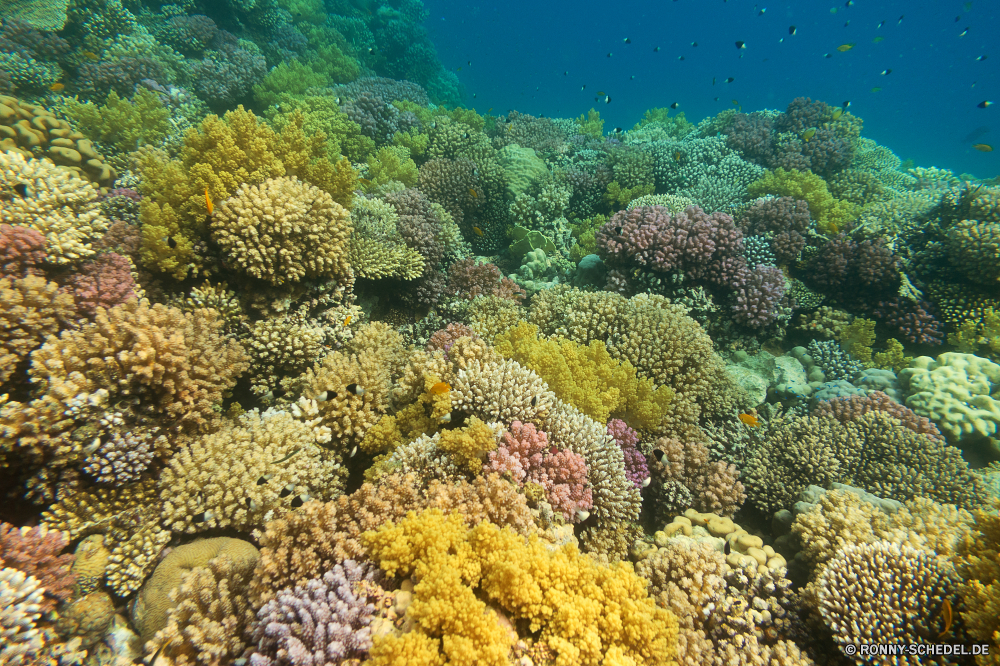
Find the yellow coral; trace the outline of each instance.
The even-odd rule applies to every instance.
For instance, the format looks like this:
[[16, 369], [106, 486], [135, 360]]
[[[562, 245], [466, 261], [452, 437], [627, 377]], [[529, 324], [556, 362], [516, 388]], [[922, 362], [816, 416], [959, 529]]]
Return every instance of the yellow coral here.
[[849, 222], [858, 217], [859, 207], [847, 201], [835, 199], [830, 193], [826, 183], [822, 178], [809, 171], [786, 170], [782, 168], [766, 172], [761, 179], [748, 186], [748, 196], [758, 197], [770, 194], [781, 196], [789, 196], [807, 201], [812, 218], [817, 220], [818, 227], [827, 234], [836, 234]]
[[639, 378], [634, 366], [628, 361], [620, 361], [611, 357], [602, 341], [592, 341], [586, 347], [564, 338], [539, 339], [537, 326], [522, 321], [515, 327], [497, 336], [494, 346], [501, 355], [515, 360], [539, 374], [558, 397], [570, 403], [595, 420], [605, 424], [611, 415], [626, 416], [642, 429], [657, 430], [675, 395], [668, 387], [656, 388], [648, 378]]
[[458, 465], [472, 471], [476, 471], [482, 467], [483, 459], [486, 453], [495, 449], [497, 445], [496, 436], [491, 428], [481, 420], [472, 415], [466, 422], [464, 428], [442, 431], [438, 443], [438, 448], [451, 455], [453, 461]]
[[876, 340], [875, 330], [876, 321], [858, 317], [851, 323], [844, 327], [838, 335], [837, 340], [848, 354], [868, 367], [872, 367], [872, 345]]
[[[440, 652], [455, 664], [507, 664], [507, 654], [514, 639], [487, 610], [483, 597], [514, 620], [522, 620], [556, 656], [556, 666], [595, 666], [608, 663], [629, 663], [637, 665], [674, 665], [678, 630], [675, 616], [658, 607], [646, 592], [647, 582], [635, 574], [629, 564], [606, 566], [580, 554], [573, 544], [553, 551], [535, 536], [526, 538], [487, 522], [467, 531], [460, 516], [431, 509], [365, 534], [362, 538], [370, 557], [391, 575], [414, 576], [419, 582], [414, 589], [414, 599], [407, 612], [415, 622], [416, 632], [441, 641]], [[419, 639], [375, 639], [372, 664], [399, 664], [399, 653], [419, 647], [424, 660], [432, 643]]]

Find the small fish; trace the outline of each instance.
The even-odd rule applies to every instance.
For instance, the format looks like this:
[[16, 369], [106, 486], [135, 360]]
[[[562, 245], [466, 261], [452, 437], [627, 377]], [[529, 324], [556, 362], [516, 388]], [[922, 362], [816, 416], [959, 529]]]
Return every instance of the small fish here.
[[968, 12], [971, 11], [972, 6], [972, 2], [970, 1], [965, 3], [964, 3], [963, 7], [964, 11]]
[[296, 496], [290, 503], [291, 508], [297, 508], [301, 507], [304, 503], [302, 496]]
[[844, 111], [842, 108], [838, 108], [833, 111], [832, 118], [832, 120], [835, 121], [839, 119], [842, 115]]
[[824, 58], [831, 58], [832, 56], [833, 55], [829, 53], [825, 53], [824, 56]]
[[363, 396], [365, 393], [365, 389], [361, 387], [355, 383], [351, 383], [346, 388], [349, 393], [353, 393], [358, 396]]
[[581, 87], [581, 91], [585, 90], [586, 86], [586, 84], [583, 84]]
[[962, 37], [966, 36], [969, 30], [969, 28], [967, 27], [957, 36]]
[[740, 413], [738, 416], [741, 422], [751, 427], [756, 427], [759, 425], [759, 421], [756, 416], [748, 413]]
[[456, 68], [456, 72], [458, 72], [462, 71], [462, 67], [460, 66]]
[[214, 205], [211, 199], [207, 188], [205, 188], [204, 193], [206, 205], [207, 210], [209, 215], [212, 215], [214, 210]]
[[202, 523], [210, 521], [214, 518], [214, 512], [210, 510], [192, 516], [192, 522], [197, 523]]
[[720, 96], [719, 98], [718, 96], [714, 98], [713, 97], [714, 101], [718, 102], [720, 100]]
[[813, 137], [816, 133], [816, 128], [811, 128], [804, 131], [801, 136], [803, 142], [808, 143]]
[[443, 382], [439, 382], [431, 386], [429, 390], [432, 394], [437, 395], [441, 395], [447, 393], [451, 390], [450, 384]]
[[671, 109], [675, 110], [679, 108], [679, 103], [677, 102], [675, 102], [670, 105], [670, 106]]
[[375, 47], [371, 47], [368, 49], [368, 53], [371, 55], [375, 53], [376, 52], [376, 48]]
[[615, 127], [613, 131], [616, 134], [621, 134], [623, 131], [624, 130], [620, 127]]
[[359, 178], [359, 183], [367, 187], [372, 185], [371, 181], [365, 178]]
[[897, 25], [899, 25], [902, 23], [905, 16], [906, 15], [901, 15], [898, 20]]
[[877, 29], [879, 29], [884, 26], [885, 21], [881, 21], [877, 26]]
[[564, 71], [564, 76], [568, 76], [568, 70], [566, 71]]
[[452, 419], [452, 417], [451, 412], [448, 413], [439, 418], [439, 422], [442, 423], [450, 423]]
[[842, 107], [845, 110], [851, 106], [851, 102], [848, 100], [847, 100], [843, 102]]
[[728, 77], [725, 81], [725, 83], [731, 83], [735, 80], [734, 77]]
[[256, 483], [257, 486], [263, 485], [267, 483], [269, 479], [265, 476], [260, 476], [262, 477], [259, 477]]
[[760, 9], [757, 14], [758, 16], [762, 16], [765, 14], [767, 7]]
[[973, 144], [973, 148], [981, 152], [993, 152], [993, 147], [988, 144], [980, 143], [978, 144]]
[[293, 492], [294, 488], [294, 484], [290, 483], [282, 489], [279, 493], [279, 498], [284, 498], [288, 496]]
[[680, 61], [684, 61], [685, 60], [685, 56], [681, 55], [682, 56], [678, 56], [678, 60]]
[[675, 152], [673, 156], [676, 162], [680, 162], [682, 158], [682, 153], [679, 151], [675, 151]]
[[665, 452], [660, 449], [654, 449], [652, 453], [654, 457], [658, 462], [662, 462], [665, 458]]
[[531, 407], [533, 407], [537, 406], [538, 402], [538, 396], [533, 396], [530, 402]]
[[92, 455], [99, 449], [101, 445], [101, 441], [99, 437], [95, 437], [95, 439], [88, 446], [84, 447], [83, 452], [88, 456]]
[[853, 0], [847, 0], [846, 4], [845, 2], [845, 7], [850, 7], [854, 5], [854, 4]]
[[976, 58], [976, 61], [981, 61], [986, 60], [988, 56], [986, 55], [981, 55]]
[[473, 226], [472, 229], [475, 234], [480, 237], [484, 236], [484, 233], [481, 228], [477, 226]]
[[845, 28], [849, 26], [850, 25], [850, 21], [849, 20], [845, 22], [844, 25]]
[[893, 69], [884, 69], [880, 74], [880, 75], [885, 76], [891, 74], [892, 70]]
[[288, 460], [299, 452], [301, 451], [301, 447], [297, 448], [285, 456], [269, 464], [278, 464], [284, 462]]
[[341, 98], [339, 97], [335, 97], [334, 100], [336, 104], [340, 105], [341, 103]]
[[654, 52], [658, 52], [662, 49], [658, 46], [653, 49]]
[[623, 39], [623, 43], [627, 44], [631, 44], [632, 43], [630, 39], [631, 38], [625, 38]]
[[167, 245], [172, 249], [177, 247], [177, 243], [175, 239], [171, 236], [168, 236], [166, 239]]
[[716, 83], [716, 77], [713, 77], [712, 82], [713, 87]]
[[245, 500], [246, 506], [248, 511], [252, 512], [256, 512], [257, 504], [253, 498], [247, 497]]
[[608, 104], [611, 102], [611, 98], [610, 96], [606, 96], [604, 100], [605, 103]]
[[940, 613], [945, 623], [944, 629], [938, 634], [938, 640], [943, 639], [949, 632], [951, 628], [953, 620], [953, 613], [951, 604], [949, 599], [946, 598], [943, 602]]
[[724, 553], [727, 557], [731, 552], [731, 542], [727, 540], [725, 543], [724, 548]]
[[634, 80], [636, 76], [632, 75], [630, 76], [630, 80]]
[[345, 318], [343, 322], [343, 326], [348, 326], [352, 320], [353, 315], [348, 314]]
[[797, 29], [795, 25], [791, 25], [788, 29], [788, 34], [791, 35], [796, 35], [797, 33]]
[[694, 47], [698, 47], [698, 43], [696, 42], [691, 42], [691, 46]]
[[732, 99], [731, 101], [733, 105], [739, 105], [739, 103], [737, 99]]
[[65, 89], [65, 84], [58, 82], [51, 84], [48, 88], [49, 90], [55, 92], [60, 92]]
[[81, 55], [93, 61], [99, 60], [101, 58], [97, 54], [91, 51], [83, 50], [85, 51], [81, 51]]
[[610, 58], [614, 55], [613, 54], [612, 52], [609, 52], [606, 57]]
[[[20, 196], [25, 199], [28, 196], [27, 189], [27, 184], [23, 183], [19, 183], [14, 185], [12, 189]], [[988, 103], [992, 105], [992, 102]], [[984, 102], [983, 104], [988, 104]]]
[[488, 113], [492, 112], [493, 108], [494, 107], [490, 107], [487, 111], [487, 113]]
[[984, 108], [982, 109], [988, 108], [988, 107], [993, 105], [995, 103], [992, 101], [986, 100], [982, 102], [981, 102], [976, 106], [979, 108]]
[[741, 41], [737, 41], [736, 40], [735, 45], [737, 49], [746, 49], [745, 42]]
[[871, 88], [870, 92], [875, 93], [877, 93], [881, 91], [883, 89], [880, 87], [875, 87]]
[[855, 45], [855, 43], [846, 43], [837, 47], [838, 52], [846, 52], [852, 49]]
[[879, 43], [885, 39], [879, 35], [872, 40], [873, 43]]
[[961, 16], [956, 16], [954, 22], [958, 23], [961, 19]]
[[605, 91], [599, 91], [595, 94], [599, 97], [604, 96], [606, 95]]

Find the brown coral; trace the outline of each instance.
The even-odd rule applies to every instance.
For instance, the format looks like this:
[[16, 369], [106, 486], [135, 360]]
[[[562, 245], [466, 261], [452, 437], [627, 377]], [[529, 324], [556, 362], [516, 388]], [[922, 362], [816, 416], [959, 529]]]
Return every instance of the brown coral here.
[[69, 543], [65, 534], [56, 530], [50, 530], [44, 526], [17, 528], [9, 524], [0, 522], [0, 568], [9, 567], [15, 568], [37, 579], [46, 592], [40, 609], [45, 612], [55, 609], [57, 603], [68, 599], [72, 592], [75, 577], [71, 570], [74, 558], [73, 554], [60, 554]]
[[22, 279], [0, 279], [0, 384], [7, 382], [17, 371], [23, 371], [29, 354], [49, 336], [57, 333], [75, 319], [75, 309], [73, 297], [60, 291], [57, 284], [36, 276], [29, 276]]

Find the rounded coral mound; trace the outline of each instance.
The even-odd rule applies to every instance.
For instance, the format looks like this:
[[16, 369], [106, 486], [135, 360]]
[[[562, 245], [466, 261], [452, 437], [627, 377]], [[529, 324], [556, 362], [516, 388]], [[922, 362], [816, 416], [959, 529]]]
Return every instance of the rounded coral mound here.
[[236, 194], [219, 206], [211, 221], [213, 236], [223, 249], [229, 261], [253, 276], [277, 285], [309, 278], [333, 278], [342, 282], [349, 281], [351, 272], [347, 259], [348, 240], [351, 230], [350, 214], [326, 192], [292, 177], [271, 178], [258, 185], [244, 184]]

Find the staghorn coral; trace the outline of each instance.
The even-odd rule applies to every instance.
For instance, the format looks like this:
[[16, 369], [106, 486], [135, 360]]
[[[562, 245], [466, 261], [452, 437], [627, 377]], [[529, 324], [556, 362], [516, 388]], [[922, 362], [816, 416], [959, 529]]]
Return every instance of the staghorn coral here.
[[881, 497], [902, 500], [923, 497], [965, 508], [974, 507], [982, 501], [982, 480], [970, 470], [957, 449], [908, 428], [888, 413], [872, 411], [844, 424], [832, 418], [800, 417], [771, 432], [749, 461], [744, 471], [750, 498], [759, 508], [770, 512], [791, 506], [802, 489], [811, 484], [826, 486], [830, 483], [848, 481]]
[[46, 259], [50, 264], [63, 265], [74, 263], [95, 253], [91, 246], [107, 231], [110, 223], [100, 209], [99, 190], [70, 169], [56, 166], [48, 159], [27, 159], [18, 152], [0, 152], [0, 188], [13, 190], [18, 185], [26, 187], [26, 196], [14, 196], [0, 200], [0, 222], [30, 228], [45, 236]]
[[43, 612], [54, 610], [57, 604], [68, 599], [71, 594], [75, 577], [71, 569], [75, 557], [70, 554], [60, 555], [69, 542], [65, 534], [57, 530], [50, 530], [43, 525], [32, 528], [24, 527], [19, 529], [9, 524], [0, 522], [0, 568], [7, 567], [17, 569], [36, 579], [47, 594], [40, 603], [38, 608]]
[[[528, 539], [486, 523], [467, 531], [458, 516], [444, 517], [439, 511], [429, 510], [365, 535], [365, 543], [373, 559], [390, 575], [417, 575], [420, 579], [407, 612], [414, 621], [425, 650], [465, 663], [506, 664], [513, 637], [499, 624], [495, 615], [486, 613], [487, 605], [475, 596], [476, 589], [514, 620], [522, 620], [555, 655], [557, 661], [596, 666], [609, 660], [638, 664], [671, 664], [676, 653], [677, 623], [672, 614], [655, 606], [645, 593], [646, 584], [625, 565], [602, 566], [585, 557], [570, 544], [551, 552], [536, 538]], [[370, 664], [390, 664], [410, 650], [412, 639], [385, 637], [374, 644]], [[568, 587], [559, 582], [571, 572], [577, 583]]]
[[348, 212], [327, 193], [318, 188], [299, 181], [294, 177], [269, 179], [258, 185], [244, 184], [236, 194], [222, 203], [212, 217], [211, 225], [214, 237], [231, 261], [253, 276], [277, 285], [309, 278], [327, 277], [348, 284], [352, 276], [347, 261], [347, 244], [352, 226]]
[[378, 485], [367, 483], [350, 495], [341, 495], [334, 503], [307, 502], [300, 509], [268, 522], [260, 538], [261, 556], [251, 587], [254, 604], [258, 607], [273, 597], [277, 590], [303, 584], [310, 579], [318, 577], [344, 559], [364, 559], [366, 555], [361, 543], [361, 534], [377, 529], [387, 522], [402, 519], [408, 512], [434, 508], [459, 516], [470, 526], [486, 521], [511, 528], [522, 534], [532, 533], [536, 529], [523, 494], [519, 494], [515, 486], [495, 474], [451, 482], [432, 480], [425, 485], [415, 474], [389, 474]]
[[73, 322], [75, 313], [72, 296], [61, 292], [56, 284], [36, 276], [28, 276], [22, 279], [0, 279], [0, 359], [0, 386], [12, 379], [19, 370], [23, 370], [30, 353], [39, 346], [48, 336], [57, 334], [60, 330]]
[[250, 558], [236, 560], [223, 552], [202, 566], [197, 566], [182, 574], [178, 585], [169, 593], [171, 606], [167, 612], [166, 624], [145, 646], [147, 654], [159, 654], [178, 666], [199, 665], [208, 666], [219, 666], [230, 662], [241, 655], [247, 646], [247, 633], [254, 620], [254, 614], [247, 598], [247, 591], [253, 571], [254, 561]]
[[503, 432], [497, 450], [491, 452], [483, 470], [495, 472], [508, 476], [519, 485], [534, 484], [543, 488], [546, 499], [554, 510], [561, 512], [567, 522], [579, 520], [582, 512], [588, 515], [592, 504], [592, 491], [587, 485], [587, 466], [580, 455], [567, 450], [549, 449], [546, 433], [535, 430], [534, 425], [513, 421], [508, 430]]
[[184, 447], [170, 458], [160, 476], [163, 525], [173, 531], [190, 533], [220, 527], [232, 527], [245, 531], [264, 524], [266, 519], [310, 498], [331, 499], [340, 492], [344, 474], [339, 456], [317, 445], [322, 437], [313, 427], [284, 412], [248, 413], [218, 432], [206, 435]]
[[[860, 661], [844, 646], [862, 643], [920, 643], [937, 642], [937, 637], [945, 632], [944, 619], [938, 614], [927, 613], [927, 608], [937, 608], [947, 599], [953, 599], [957, 591], [958, 581], [952, 565], [945, 560], [935, 557], [934, 553], [883, 541], [846, 546], [826, 564], [817, 581], [815, 596], [818, 610], [835, 641], [846, 655]], [[898, 659], [889, 656], [875, 657], [872, 662], [879, 664], [929, 663], [928, 657], [915, 656]], [[934, 658], [933, 663], [945, 663]]]
[[346, 560], [318, 578], [311, 579], [303, 585], [284, 589], [258, 611], [256, 619], [249, 632], [255, 647], [250, 657], [250, 666], [271, 666], [277, 664], [299, 664], [311, 659], [322, 659], [324, 663], [340, 663], [346, 659], [363, 659], [372, 645], [371, 622], [376, 611], [376, 605], [386, 592], [379, 586], [382, 581], [381, 571], [369, 564]]

